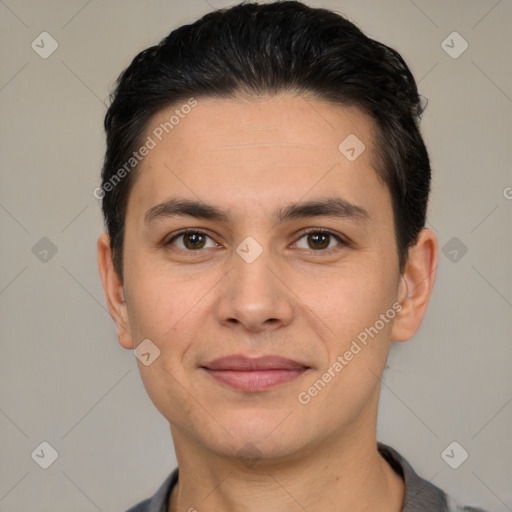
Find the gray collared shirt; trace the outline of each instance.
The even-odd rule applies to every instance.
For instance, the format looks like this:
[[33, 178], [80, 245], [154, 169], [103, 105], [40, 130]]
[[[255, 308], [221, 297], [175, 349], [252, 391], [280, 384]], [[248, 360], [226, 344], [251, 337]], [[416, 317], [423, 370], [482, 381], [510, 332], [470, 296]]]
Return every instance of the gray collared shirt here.
[[[486, 512], [479, 508], [461, 505], [439, 488], [417, 475], [411, 465], [394, 449], [382, 443], [377, 443], [379, 453], [381, 454], [394, 470], [398, 474], [404, 479], [405, 489], [404, 504], [401, 512]], [[126, 512], [167, 512], [169, 496], [178, 479], [178, 468], [176, 468], [167, 478], [152, 497], [131, 508]]]

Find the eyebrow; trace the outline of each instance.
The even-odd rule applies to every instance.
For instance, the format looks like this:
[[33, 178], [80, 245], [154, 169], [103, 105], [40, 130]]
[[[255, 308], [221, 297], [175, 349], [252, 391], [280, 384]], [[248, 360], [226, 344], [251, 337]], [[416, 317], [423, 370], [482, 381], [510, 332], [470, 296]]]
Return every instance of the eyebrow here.
[[[367, 222], [370, 220], [370, 215], [365, 208], [351, 203], [341, 197], [331, 197], [323, 199], [288, 204], [276, 210], [273, 215], [274, 220], [281, 223], [287, 221], [305, 218], [324, 216]], [[147, 226], [157, 220], [179, 216], [185, 216], [228, 223], [230, 222], [231, 216], [228, 211], [217, 206], [196, 200], [174, 198], [152, 207], [145, 213], [144, 221]]]

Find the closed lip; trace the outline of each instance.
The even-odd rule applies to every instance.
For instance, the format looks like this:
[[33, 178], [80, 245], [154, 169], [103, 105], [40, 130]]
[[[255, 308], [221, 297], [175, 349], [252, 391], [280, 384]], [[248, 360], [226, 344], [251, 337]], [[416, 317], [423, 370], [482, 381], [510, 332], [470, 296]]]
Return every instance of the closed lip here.
[[213, 360], [202, 366], [204, 368], [215, 371], [238, 371], [242, 372], [247, 371], [284, 370], [299, 370], [309, 368], [308, 366], [294, 360], [287, 358], [273, 355], [257, 357], [249, 357], [242, 355], [229, 355]]

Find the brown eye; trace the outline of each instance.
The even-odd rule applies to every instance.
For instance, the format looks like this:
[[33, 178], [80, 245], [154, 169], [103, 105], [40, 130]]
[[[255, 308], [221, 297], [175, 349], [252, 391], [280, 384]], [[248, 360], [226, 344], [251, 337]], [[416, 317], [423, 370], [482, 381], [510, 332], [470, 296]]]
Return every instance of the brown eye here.
[[[187, 231], [179, 234], [172, 238], [166, 245], [174, 245], [181, 249], [186, 250], [197, 250], [206, 248], [207, 240], [211, 240], [211, 244], [210, 247], [217, 247], [214, 241], [206, 234], [199, 231]], [[175, 242], [181, 240], [181, 243], [175, 243]]]
[[183, 235], [183, 237], [184, 245], [189, 249], [194, 249], [203, 248], [205, 242], [205, 238], [202, 234], [196, 233], [189, 233], [191, 234], [187, 234]]
[[[338, 244], [337, 245], [343, 244], [343, 240], [338, 236], [330, 231], [319, 230], [313, 231], [313, 230], [304, 234], [295, 245], [301, 249], [311, 249], [315, 251], [320, 251], [332, 248], [333, 247], [332, 242], [337, 240]], [[306, 243], [301, 246], [301, 239], [306, 239]]]
[[329, 245], [330, 239], [330, 235], [323, 233], [313, 233], [307, 235], [308, 244], [315, 249], [326, 249]]

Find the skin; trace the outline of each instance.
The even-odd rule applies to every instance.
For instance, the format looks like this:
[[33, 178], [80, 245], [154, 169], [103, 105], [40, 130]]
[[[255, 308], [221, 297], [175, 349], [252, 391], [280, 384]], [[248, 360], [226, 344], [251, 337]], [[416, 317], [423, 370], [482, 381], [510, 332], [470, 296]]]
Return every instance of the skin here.
[[[404, 274], [399, 272], [390, 193], [371, 165], [378, 160], [373, 141], [373, 121], [356, 108], [335, 105], [303, 95], [288, 93], [271, 96], [231, 99], [201, 98], [191, 112], [145, 157], [128, 201], [124, 250], [124, 284], [113, 268], [108, 235], [104, 233], [98, 240], [99, 267], [108, 306], [118, 329], [120, 345], [131, 350], [148, 337], [162, 351], [149, 367], [137, 362], [150, 399], [169, 422], [179, 467], [179, 482], [170, 499], [169, 511], [311, 511], [332, 510], [335, 502], [337, 511], [401, 511], [405, 484], [376, 450], [376, 428], [380, 381], [392, 341], [402, 342], [413, 336], [422, 322], [435, 280], [438, 248], [434, 232], [423, 228], [416, 244], [410, 248]], [[241, 392], [217, 383], [201, 366], [216, 358], [232, 354], [284, 356], [310, 366], [299, 378], [263, 392]], [[322, 216], [275, 222], [271, 213], [285, 204], [337, 196], [368, 210], [368, 220]], [[397, 302], [401, 304], [401, 310], [306, 406], [298, 401], [299, 392], [307, 391], [350, 346], [357, 335], [372, 325]], [[231, 219], [222, 221], [182, 216], [161, 218], [148, 225], [143, 220], [148, 209], [172, 198], [202, 200], [227, 210]], [[337, 147], [350, 134], [356, 134], [367, 148], [355, 161], [349, 161]], [[264, 251], [253, 263], [247, 263], [235, 250], [248, 235], [254, 238]], [[327, 229], [348, 241], [346, 245], [331, 237], [319, 248], [303, 231], [310, 228]], [[207, 234], [198, 250], [183, 236], [166, 245], [178, 231], [187, 228]], [[155, 115], [147, 134], [173, 113], [175, 105]], [[257, 449], [257, 458], [248, 464], [241, 453]]]

